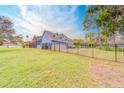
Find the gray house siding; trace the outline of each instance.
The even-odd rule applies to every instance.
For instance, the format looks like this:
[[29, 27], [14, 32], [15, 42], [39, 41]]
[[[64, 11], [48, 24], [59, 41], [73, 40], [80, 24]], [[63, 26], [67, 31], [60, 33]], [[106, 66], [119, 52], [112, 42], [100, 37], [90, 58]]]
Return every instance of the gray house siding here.
[[51, 50], [62, 50], [67, 48], [67, 43], [65, 42], [56, 41], [52, 40], [51, 46]]
[[41, 44], [41, 48], [50, 48], [51, 40], [48, 36], [48, 34], [46, 33], [44, 33], [42, 38], [41, 42], [40, 46]]
[[40, 43], [40, 47], [42, 48], [54, 50], [58, 50], [63, 49], [63, 50], [67, 48], [67, 47], [72, 45], [73, 44], [72, 40], [67, 37], [63, 34], [53, 33], [48, 31], [44, 31], [44, 32], [41, 38]]

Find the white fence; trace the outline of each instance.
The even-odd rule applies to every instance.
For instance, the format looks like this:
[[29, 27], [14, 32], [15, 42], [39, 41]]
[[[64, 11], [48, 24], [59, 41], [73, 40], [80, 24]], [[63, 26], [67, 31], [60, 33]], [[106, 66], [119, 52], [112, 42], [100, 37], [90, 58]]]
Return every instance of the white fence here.
[[22, 48], [22, 45], [3, 45], [1, 46], [0, 47], [1, 48]]

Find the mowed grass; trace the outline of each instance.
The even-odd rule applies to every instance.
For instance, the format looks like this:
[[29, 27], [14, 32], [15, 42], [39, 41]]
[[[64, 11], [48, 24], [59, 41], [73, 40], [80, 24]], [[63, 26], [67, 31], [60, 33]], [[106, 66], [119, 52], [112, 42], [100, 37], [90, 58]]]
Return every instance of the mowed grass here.
[[96, 87], [100, 86], [96, 79], [93, 77], [92, 76], [89, 71], [89, 66], [90, 66], [92, 62], [89, 61], [77, 56], [69, 54], [57, 52], [50, 51], [38, 49], [0, 49], [0, 87], [22, 87], [31, 87], [35, 88], [40, 87], [40, 88], [47, 87], [71, 87]]
[[[104, 59], [115, 61], [115, 51], [107, 51], [95, 48], [94, 49], [90, 48], [80, 48], [79, 51], [80, 56], [81, 55], [93, 57]], [[117, 52], [117, 61], [124, 62], [124, 52]], [[77, 49], [68, 49], [68, 52], [73, 53], [77, 54], [75, 53], [77, 53]]]

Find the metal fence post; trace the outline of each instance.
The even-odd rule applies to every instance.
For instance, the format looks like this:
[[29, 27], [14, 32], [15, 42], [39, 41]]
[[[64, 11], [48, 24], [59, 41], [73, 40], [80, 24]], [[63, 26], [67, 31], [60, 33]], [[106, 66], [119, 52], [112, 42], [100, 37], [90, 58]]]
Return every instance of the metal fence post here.
[[79, 56], [79, 46], [77, 46], [77, 53]]
[[94, 58], [94, 47], [92, 43], [92, 58]]
[[117, 44], [115, 44], [115, 62], [117, 62]]
[[60, 41], [59, 43], [59, 53], [60, 51]]
[[66, 51], [68, 54], [68, 44], [66, 44]]
[[54, 52], [55, 50], [55, 41], [54, 43]]

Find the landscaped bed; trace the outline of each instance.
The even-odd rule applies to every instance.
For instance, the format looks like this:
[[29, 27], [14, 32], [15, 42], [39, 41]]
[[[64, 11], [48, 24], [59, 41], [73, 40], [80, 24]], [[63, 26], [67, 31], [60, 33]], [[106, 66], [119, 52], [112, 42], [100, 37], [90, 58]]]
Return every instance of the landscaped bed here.
[[102, 61], [75, 55], [58, 52], [51, 51], [38, 49], [0, 49], [0, 87], [42, 87], [91, 87], [124, 87], [123, 79], [124, 73], [124, 63], [106, 62]]

